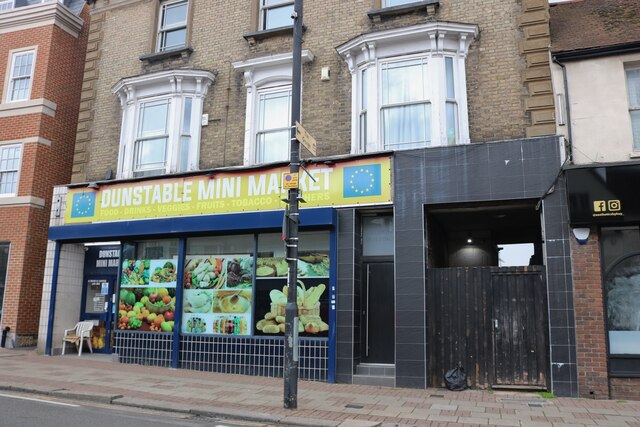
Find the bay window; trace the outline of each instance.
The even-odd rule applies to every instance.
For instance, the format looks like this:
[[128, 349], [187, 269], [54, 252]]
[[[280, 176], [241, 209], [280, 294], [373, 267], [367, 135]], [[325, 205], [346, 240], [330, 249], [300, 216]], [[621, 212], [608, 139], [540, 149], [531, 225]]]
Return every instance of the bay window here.
[[123, 111], [118, 169], [118, 178], [126, 178], [159, 175], [197, 170], [199, 161], [199, 151], [203, 103], [209, 87], [214, 82], [214, 76], [207, 71], [191, 70], [174, 70], [123, 79], [114, 87], [114, 91], [120, 98]]
[[384, 150], [396, 150], [469, 143], [465, 66], [465, 60], [472, 40], [479, 33], [476, 25], [435, 22], [415, 26], [375, 32], [359, 36], [338, 47], [338, 53], [345, 59], [352, 75], [352, 101], [353, 107], [352, 128], [352, 154]]

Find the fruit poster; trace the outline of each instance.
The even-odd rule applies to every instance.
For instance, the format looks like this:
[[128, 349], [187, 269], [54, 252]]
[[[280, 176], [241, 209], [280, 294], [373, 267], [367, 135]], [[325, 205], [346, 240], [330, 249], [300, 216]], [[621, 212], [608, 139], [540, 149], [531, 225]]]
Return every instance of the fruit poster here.
[[124, 259], [122, 266], [118, 310], [118, 317], [117, 328], [121, 330], [133, 330], [163, 332], [172, 332], [174, 328], [175, 308], [175, 296], [177, 281], [177, 259], [142, 260]]
[[249, 335], [253, 332], [251, 327], [253, 292], [253, 257], [246, 255], [214, 255], [210, 256], [189, 256], [186, 261], [184, 276], [183, 314], [182, 333], [199, 334]]

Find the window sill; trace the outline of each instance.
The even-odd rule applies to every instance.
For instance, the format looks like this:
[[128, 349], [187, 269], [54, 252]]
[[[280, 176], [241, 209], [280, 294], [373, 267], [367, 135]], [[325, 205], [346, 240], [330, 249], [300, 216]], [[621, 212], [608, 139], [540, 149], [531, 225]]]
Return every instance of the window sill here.
[[629, 158], [632, 159], [640, 159], [640, 151], [634, 151], [630, 153], [629, 154]]
[[171, 58], [175, 58], [179, 57], [186, 58], [190, 56], [194, 49], [188, 45], [187, 47], [176, 49], [159, 52], [151, 53], [153, 54], [144, 55], [139, 57], [140, 61], [146, 62], [150, 63], [160, 61]]
[[382, 8], [368, 11], [367, 13], [370, 19], [375, 20], [383, 18], [381, 17], [386, 17], [410, 13], [420, 10], [427, 10], [428, 15], [435, 14], [439, 6], [439, 0], [424, 0], [410, 3], [403, 5]]
[[284, 35], [293, 35], [293, 25], [287, 26], [275, 28], [267, 30], [263, 30], [252, 32], [245, 33], [243, 36], [250, 44], [255, 44], [257, 41], [273, 37]]

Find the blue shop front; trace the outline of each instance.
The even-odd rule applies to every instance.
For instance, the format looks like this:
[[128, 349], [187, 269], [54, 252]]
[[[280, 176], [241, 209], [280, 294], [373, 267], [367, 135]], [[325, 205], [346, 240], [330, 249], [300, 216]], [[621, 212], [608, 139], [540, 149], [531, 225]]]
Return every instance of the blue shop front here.
[[[220, 169], [194, 174], [94, 182], [55, 188], [47, 260], [49, 286], [45, 285], [46, 337], [41, 337], [46, 355], [60, 353], [63, 331], [81, 319], [94, 322], [92, 350], [113, 354], [120, 362], [250, 375], [281, 376], [284, 362], [284, 313], [288, 290], [283, 223], [286, 212], [286, 191], [283, 187], [283, 174], [289, 170], [287, 164], [269, 167]], [[391, 157], [378, 155], [334, 159], [308, 164], [298, 180], [302, 195], [299, 223], [298, 296], [300, 377], [305, 379], [334, 382], [336, 349], [337, 221], [339, 208], [391, 206]]]

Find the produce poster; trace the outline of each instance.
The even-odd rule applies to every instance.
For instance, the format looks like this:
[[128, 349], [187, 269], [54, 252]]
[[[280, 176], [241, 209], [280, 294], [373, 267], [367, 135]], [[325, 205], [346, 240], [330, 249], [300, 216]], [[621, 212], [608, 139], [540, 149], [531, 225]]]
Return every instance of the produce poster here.
[[246, 255], [213, 255], [209, 256], [188, 256], [186, 262], [184, 284], [182, 333], [203, 334], [250, 335], [252, 331], [251, 327], [253, 292], [253, 257]]
[[[299, 320], [298, 331], [301, 336], [328, 336], [329, 327], [328, 322], [329, 294], [328, 288], [329, 280], [329, 254], [309, 253], [299, 255], [298, 268], [298, 276], [297, 299]], [[256, 272], [257, 277], [255, 295], [255, 314], [256, 318], [255, 329], [257, 335], [266, 335], [283, 334], [285, 327], [285, 310], [287, 301], [288, 289], [286, 282], [288, 267], [285, 258], [258, 258]]]
[[145, 260], [124, 259], [122, 266], [118, 310], [118, 317], [117, 328], [123, 330], [133, 330], [163, 332], [172, 332], [174, 327], [175, 309], [175, 296], [177, 281], [177, 259]]

